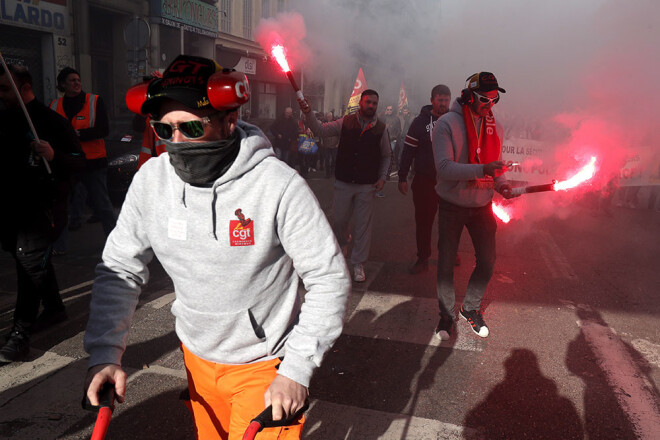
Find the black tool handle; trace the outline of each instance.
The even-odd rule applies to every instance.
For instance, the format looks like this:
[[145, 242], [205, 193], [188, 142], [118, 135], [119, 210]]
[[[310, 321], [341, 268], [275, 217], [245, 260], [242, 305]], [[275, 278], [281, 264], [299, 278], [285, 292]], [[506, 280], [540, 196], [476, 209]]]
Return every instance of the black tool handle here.
[[293, 424], [309, 407], [309, 402], [306, 401], [303, 407], [293, 414], [288, 417], [288, 418], [275, 421], [272, 418], [272, 405], [267, 407], [266, 409], [252, 420], [253, 422], [257, 422], [264, 428], [287, 426]]
[[110, 408], [114, 411], [115, 389], [114, 384], [106, 382], [103, 386], [99, 394], [99, 405], [97, 406], [92, 405], [88, 398], [86, 394], [83, 398], [82, 402], [82, 406], [85, 410], [97, 413], [101, 407], [106, 407]]

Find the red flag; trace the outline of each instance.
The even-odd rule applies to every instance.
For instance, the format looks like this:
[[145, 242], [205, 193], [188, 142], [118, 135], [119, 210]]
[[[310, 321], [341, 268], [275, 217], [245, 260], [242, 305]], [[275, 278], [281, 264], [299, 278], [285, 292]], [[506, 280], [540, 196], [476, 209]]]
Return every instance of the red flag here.
[[355, 112], [359, 109], [359, 103], [360, 97], [362, 92], [367, 89], [367, 85], [362, 69], [360, 68], [355, 82], [352, 94], [349, 100], [345, 115], [351, 114]]
[[401, 113], [403, 107], [407, 107], [408, 103], [407, 94], [406, 95], [403, 79], [401, 82], [401, 87], [400, 87], [398, 104], [397, 108], [399, 113]]

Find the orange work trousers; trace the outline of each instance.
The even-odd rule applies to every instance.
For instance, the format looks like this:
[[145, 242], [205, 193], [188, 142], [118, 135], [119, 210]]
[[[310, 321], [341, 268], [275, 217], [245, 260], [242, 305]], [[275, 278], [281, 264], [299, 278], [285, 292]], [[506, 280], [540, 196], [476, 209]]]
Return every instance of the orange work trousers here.
[[[219, 364], [199, 358], [182, 345], [190, 393], [190, 408], [192, 412], [198, 440], [220, 439], [225, 440], [241, 440], [251, 420], [265, 409], [264, 395], [277, 373], [277, 367], [281, 361], [277, 358], [272, 360], [242, 365], [233, 365]], [[292, 426], [265, 429], [256, 436], [256, 440], [299, 440], [303, 429], [304, 415]]]

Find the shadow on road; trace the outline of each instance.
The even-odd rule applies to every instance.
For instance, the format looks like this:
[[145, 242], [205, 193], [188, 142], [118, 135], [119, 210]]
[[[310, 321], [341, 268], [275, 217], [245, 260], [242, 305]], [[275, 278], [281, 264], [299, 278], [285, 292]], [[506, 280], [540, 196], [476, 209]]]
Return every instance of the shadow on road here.
[[468, 440], [493, 439], [515, 440], [520, 439], [583, 439], [582, 425], [578, 412], [569, 399], [559, 395], [554, 381], [543, 376], [535, 353], [527, 349], [514, 349], [504, 363], [505, 370], [505, 379], [493, 389], [483, 401], [469, 412], [464, 421], [464, 426], [476, 429], [476, 433], [465, 430], [464, 435]]

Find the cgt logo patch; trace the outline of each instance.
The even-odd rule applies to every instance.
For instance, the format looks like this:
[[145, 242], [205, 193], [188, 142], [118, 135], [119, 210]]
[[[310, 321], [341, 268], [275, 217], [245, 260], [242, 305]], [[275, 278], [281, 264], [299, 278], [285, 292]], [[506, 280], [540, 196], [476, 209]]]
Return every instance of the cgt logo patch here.
[[229, 230], [230, 236], [230, 246], [249, 246], [255, 244], [254, 235], [254, 223], [250, 218], [246, 218], [241, 209], [236, 209], [235, 214], [239, 220], [230, 220]]

